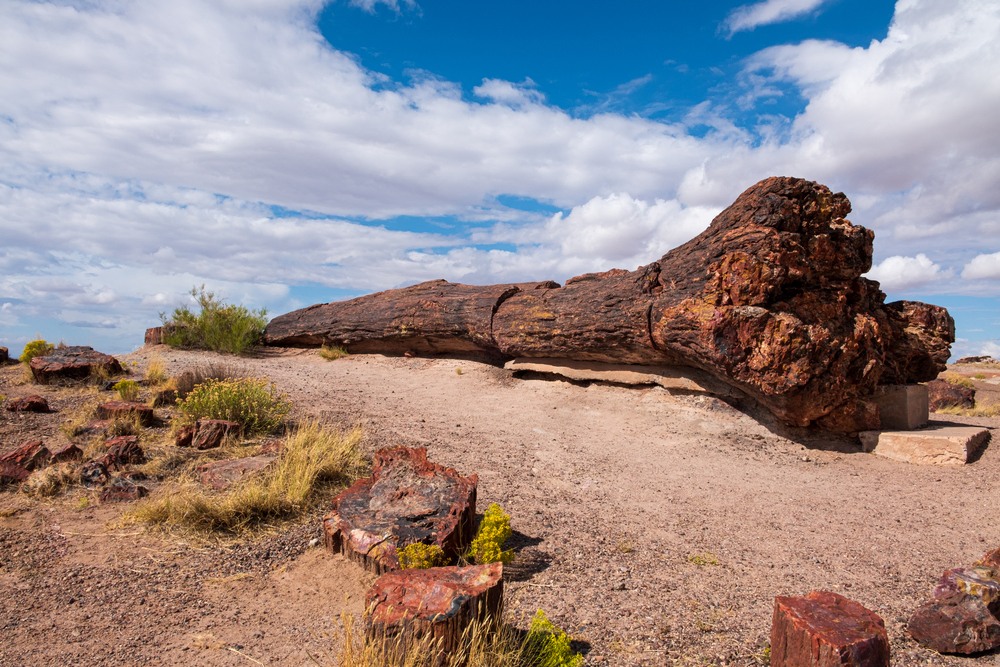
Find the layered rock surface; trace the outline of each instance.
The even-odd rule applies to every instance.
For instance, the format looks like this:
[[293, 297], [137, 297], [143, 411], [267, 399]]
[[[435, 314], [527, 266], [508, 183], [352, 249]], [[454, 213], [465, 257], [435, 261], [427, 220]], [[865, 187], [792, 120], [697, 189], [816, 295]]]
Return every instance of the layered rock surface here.
[[42, 357], [36, 357], [31, 360], [30, 367], [36, 382], [44, 385], [60, 380], [83, 380], [101, 369], [109, 375], [123, 373], [122, 365], [114, 357], [98, 352], [87, 346], [71, 346], [57, 349]]
[[265, 343], [286, 346], [341, 345], [351, 352], [479, 354], [499, 359], [543, 358], [654, 366], [688, 366], [701, 369], [756, 399], [788, 424], [851, 431], [881, 428], [878, 407], [869, 400], [879, 386], [929, 381], [944, 369], [954, 335], [954, 321], [943, 308], [915, 302], [886, 303], [877, 283], [860, 277], [871, 268], [873, 233], [844, 219], [851, 209], [846, 197], [812, 181], [777, 177], [766, 179], [747, 190], [699, 236], [637, 271], [614, 270], [575, 277], [562, 286], [550, 281], [478, 287], [435, 281], [340, 302], [317, 305], [274, 318], [265, 331]]
[[859, 604], [835, 593], [824, 591], [814, 591], [804, 597], [777, 597], [775, 603], [771, 639], [771, 667], [888, 667], [890, 655], [887, 633], [883, 621], [878, 615]]

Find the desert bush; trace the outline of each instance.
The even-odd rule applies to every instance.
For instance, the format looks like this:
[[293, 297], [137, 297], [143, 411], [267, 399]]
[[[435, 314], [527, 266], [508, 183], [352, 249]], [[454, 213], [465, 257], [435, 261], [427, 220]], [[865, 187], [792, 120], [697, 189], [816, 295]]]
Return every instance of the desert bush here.
[[522, 659], [524, 663], [541, 667], [578, 667], [583, 665], [583, 659], [581, 655], [572, 651], [569, 637], [549, 620], [543, 610], [539, 609], [534, 616], [522, 650]]
[[974, 389], [975, 387], [974, 383], [966, 377], [956, 372], [949, 371], [943, 374], [941, 377], [945, 381], [955, 385], [961, 386], [968, 389]]
[[167, 387], [175, 390], [179, 399], [185, 399], [196, 386], [203, 383], [207, 380], [222, 380], [237, 379], [247, 377], [245, 369], [232, 364], [222, 363], [210, 363], [185, 372], [168, 380]]
[[513, 550], [502, 551], [503, 545], [512, 533], [510, 526], [510, 516], [504, 512], [498, 504], [494, 503], [490, 505], [480, 523], [467, 555], [467, 559], [478, 564], [497, 562], [509, 563], [514, 557]]
[[266, 379], [243, 378], [230, 380], [207, 380], [195, 386], [185, 399], [178, 402], [178, 408], [190, 423], [202, 418], [227, 420], [239, 424], [244, 435], [267, 433], [272, 431], [280, 425], [291, 409], [291, 404], [286, 394], [279, 393], [275, 385]]
[[158, 357], [154, 357], [149, 362], [145, 371], [144, 378], [147, 383], [152, 386], [159, 386], [167, 381], [166, 367], [162, 359]]
[[399, 563], [402, 569], [427, 569], [445, 564], [445, 560], [443, 551], [438, 545], [428, 545], [421, 543], [414, 543], [407, 546], [398, 552]]
[[350, 355], [344, 348], [337, 346], [323, 345], [318, 353], [320, 357], [328, 361], [333, 361]]
[[26, 343], [19, 360], [25, 364], [29, 364], [33, 358], [47, 355], [55, 350], [55, 346], [41, 339]]
[[200, 289], [193, 287], [190, 293], [197, 301], [201, 311], [195, 315], [186, 305], [176, 308], [171, 316], [161, 313], [160, 317], [164, 324], [163, 342], [174, 347], [206, 349], [239, 355], [245, 353], [258, 343], [268, 322], [265, 308], [254, 312], [241, 305], [227, 304], [212, 292], [206, 292], [203, 284]]
[[141, 503], [128, 516], [129, 520], [158, 524], [180, 526], [203, 531], [224, 531], [237, 533], [252, 529], [271, 521], [298, 517], [309, 511], [317, 500], [361, 476], [366, 471], [366, 464], [359, 451], [360, 429], [342, 433], [316, 423], [302, 424], [290, 437], [283, 454], [266, 470], [235, 483], [225, 494], [211, 494], [195, 484], [162, 491]]
[[113, 385], [112, 389], [116, 391], [122, 401], [134, 402], [138, 399], [140, 392], [140, 387], [138, 383], [132, 380], [125, 379], [127, 380], [122, 380]]
[[129, 414], [115, 418], [108, 426], [105, 433], [107, 438], [122, 436], [142, 436], [145, 432], [145, 428], [139, 415], [134, 412], [129, 413]]

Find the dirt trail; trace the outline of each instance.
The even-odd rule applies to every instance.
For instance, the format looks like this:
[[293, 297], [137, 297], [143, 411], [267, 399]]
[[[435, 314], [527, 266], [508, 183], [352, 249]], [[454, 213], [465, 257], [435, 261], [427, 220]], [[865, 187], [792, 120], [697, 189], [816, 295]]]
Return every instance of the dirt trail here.
[[[311, 351], [284, 350], [237, 363], [276, 382], [295, 402], [297, 418], [309, 415], [366, 428], [366, 446], [426, 445], [431, 459], [480, 476], [479, 509], [497, 501], [511, 514], [519, 556], [507, 588], [509, 609], [517, 616], [542, 608], [578, 641], [590, 665], [757, 664], [769, 633], [773, 598], [824, 589], [842, 593], [879, 613], [887, 624], [895, 665], [995, 663], [995, 656], [959, 660], [922, 650], [905, 633], [905, 620], [931, 590], [942, 570], [970, 563], [1000, 541], [992, 509], [1000, 467], [1000, 419], [946, 418], [991, 427], [994, 441], [976, 462], [961, 468], [916, 467], [863, 454], [855, 442], [776, 430], [711, 397], [673, 396], [666, 391], [513, 377], [499, 368], [467, 361], [358, 355], [327, 363]], [[367, 579], [356, 566], [307, 546], [319, 524], [306, 525], [248, 546], [181, 544], [179, 538], [147, 536], [87, 538], [68, 536], [59, 548], [52, 523], [97, 535], [121, 507], [100, 507], [80, 513], [68, 498], [0, 519], [0, 624], [11, 641], [0, 648], [0, 664], [312, 664], [304, 651], [331, 647], [340, 610], [359, 611]], [[153, 354], [163, 358], [172, 374], [222, 357], [157, 347], [124, 356], [142, 368]], [[77, 570], [121, 592], [102, 604], [76, 589]], [[20, 444], [7, 416], [0, 451]], [[140, 612], [125, 601], [133, 588], [146, 598]], [[22, 549], [40, 554], [37, 565], [25, 567]], [[21, 502], [8, 490], [0, 495], [0, 508]], [[279, 555], [256, 562], [270, 543]], [[4, 386], [0, 391], [11, 396], [25, 387]]]

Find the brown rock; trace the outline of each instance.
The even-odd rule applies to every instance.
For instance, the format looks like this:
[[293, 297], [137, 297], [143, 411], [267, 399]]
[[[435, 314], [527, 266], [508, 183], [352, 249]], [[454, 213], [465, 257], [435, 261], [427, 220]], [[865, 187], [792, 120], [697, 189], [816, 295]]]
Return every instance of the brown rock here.
[[970, 654], [990, 650], [1000, 645], [1000, 625], [982, 598], [956, 591], [942, 597], [933, 599], [918, 608], [908, 623], [908, 632], [921, 645], [941, 653], [951, 653]]
[[119, 418], [127, 418], [133, 415], [137, 415], [143, 426], [152, 426], [155, 422], [155, 417], [153, 409], [142, 403], [129, 401], [114, 400], [97, 406], [96, 413], [99, 419], [113, 420]]
[[43, 357], [36, 357], [30, 361], [30, 366], [35, 379], [39, 384], [48, 384], [57, 380], [78, 380], [85, 379], [102, 367], [109, 374], [118, 374], [123, 372], [121, 365], [114, 357], [98, 352], [87, 346], [71, 346], [57, 349]]
[[261, 445], [257, 453], [259, 455], [272, 455], [277, 456], [285, 452], [285, 446], [282, 440], [268, 440]]
[[160, 326], [145, 329], [144, 344], [149, 345], [157, 345], [162, 344], [162, 340], [164, 327]]
[[143, 486], [134, 484], [130, 481], [125, 479], [115, 477], [100, 491], [99, 500], [102, 502], [109, 502], [130, 501], [139, 499], [148, 495], [148, 489]]
[[956, 593], [962, 593], [980, 598], [993, 612], [1000, 611], [1000, 583], [997, 579], [998, 573], [993, 567], [975, 566], [971, 568], [956, 568], [944, 572], [933, 592], [933, 598], [944, 598]]
[[442, 549], [446, 558], [453, 559], [467, 549], [473, 536], [476, 495], [478, 476], [461, 477], [455, 470], [427, 461], [426, 448], [396, 447], [375, 452], [372, 477], [359, 480], [334, 499], [332, 510], [324, 519], [325, 540], [327, 548], [341, 553], [379, 574], [400, 568], [396, 549], [417, 542], [435, 544]]
[[993, 363], [997, 363], [997, 360], [987, 354], [982, 356], [971, 356], [958, 359], [955, 363], [958, 364]]
[[931, 381], [926, 384], [929, 395], [929, 409], [933, 412], [949, 407], [957, 407], [971, 410], [975, 405], [975, 389], [959, 386], [940, 379]]
[[101, 487], [108, 483], [110, 476], [105, 462], [100, 459], [95, 459], [85, 463], [80, 470], [81, 484], [85, 487], [90, 488]]
[[814, 591], [803, 597], [776, 597], [771, 636], [771, 667], [888, 667], [890, 654], [887, 635], [883, 621], [878, 615], [859, 604], [835, 593], [824, 591]]
[[178, 447], [188, 447], [192, 446], [192, 442], [197, 430], [196, 425], [185, 425], [180, 428], [175, 438], [175, 445]]
[[153, 407], [171, 406], [175, 404], [177, 399], [177, 392], [173, 389], [163, 389], [156, 392], [153, 399]]
[[80, 460], [83, 456], [83, 451], [73, 443], [63, 448], [52, 453], [51, 463], [54, 463], [67, 461]]
[[16, 464], [12, 463], [4, 463], [0, 462], [0, 486], [7, 484], [19, 484], [27, 479], [31, 473], [27, 470]]
[[239, 424], [230, 421], [210, 419], [199, 419], [196, 424], [196, 430], [191, 443], [193, 447], [200, 450], [203, 450], [220, 447], [226, 436], [238, 433], [240, 429]]
[[24, 412], [47, 413], [52, 412], [45, 398], [38, 395], [31, 395], [18, 399], [11, 400], [7, 403], [6, 410], [14, 412]]
[[201, 473], [200, 478], [202, 484], [217, 490], [223, 489], [247, 476], [265, 469], [278, 457], [275, 456], [256, 456], [237, 459], [229, 459], [216, 461], [199, 466], [197, 470]]
[[100, 459], [109, 470], [121, 470], [131, 465], [144, 463], [146, 459], [144, 452], [138, 444], [138, 436], [119, 436], [106, 440], [107, 452]]
[[43, 444], [41, 440], [26, 441], [19, 448], [0, 457], [0, 464], [14, 464], [29, 471], [42, 467], [48, 464], [52, 458], [52, 454]]
[[9, 354], [8, 348], [4, 347], [0, 347], [0, 365], [9, 363], [11, 360]]
[[499, 614], [501, 610], [503, 582], [503, 566], [501, 562], [467, 567], [442, 567], [427, 569], [411, 569], [389, 572], [378, 579], [366, 595], [366, 607], [369, 611], [368, 626], [370, 635], [380, 638], [393, 638], [401, 636], [401, 645], [425, 637], [438, 642], [440, 653], [434, 657], [433, 664], [448, 664], [448, 656], [457, 647], [464, 630], [472, 621]]
[[637, 271], [616, 270], [574, 277], [561, 287], [551, 281], [478, 287], [436, 281], [300, 310], [274, 318], [265, 329], [265, 343], [284, 346], [338, 345], [353, 353], [484, 355], [495, 359], [546, 358], [657, 366], [690, 366], [701, 369], [754, 398], [787, 424], [803, 427], [812, 423], [849, 432], [880, 428], [876, 412], [863, 406], [879, 386], [910, 384], [931, 380], [944, 369], [954, 337], [954, 322], [945, 309], [915, 302], [886, 303], [877, 283], [860, 276], [871, 268], [873, 233], [844, 219], [851, 209], [847, 198], [815, 183], [796, 178], [769, 178], [748, 189], [699, 236]]

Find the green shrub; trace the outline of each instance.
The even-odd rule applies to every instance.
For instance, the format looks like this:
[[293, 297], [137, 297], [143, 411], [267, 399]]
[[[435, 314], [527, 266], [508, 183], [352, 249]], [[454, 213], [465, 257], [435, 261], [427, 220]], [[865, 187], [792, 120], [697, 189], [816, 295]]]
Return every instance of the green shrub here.
[[350, 355], [344, 348], [337, 346], [323, 345], [320, 350], [319, 355], [322, 358], [328, 361], [333, 361]]
[[513, 550], [502, 551], [502, 546], [511, 535], [510, 516], [504, 512], [498, 504], [494, 503], [486, 511], [471, 545], [467, 558], [478, 564], [497, 562], [509, 563], [514, 557]]
[[140, 387], [138, 383], [132, 380], [125, 379], [118, 382], [112, 387], [118, 393], [119, 397], [122, 401], [135, 401], [138, 399], [140, 392]]
[[413, 543], [398, 552], [399, 563], [402, 569], [427, 569], [444, 564], [444, 554], [442, 549], [436, 545], [428, 545], [421, 543]]
[[525, 641], [522, 657], [527, 664], [539, 667], [579, 667], [583, 665], [583, 657], [579, 654], [572, 651], [569, 638], [566, 633], [553, 625], [546, 615], [543, 610], [539, 609], [534, 616]]
[[19, 359], [22, 363], [29, 364], [33, 358], [44, 356], [54, 351], [55, 346], [48, 343], [44, 340], [39, 339], [26, 344]]
[[179, 409], [190, 423], [202, 418], [227, 420], [239, 424], [244, 435], [267, 433], [278, 427], [289, 413], [291, 406], [286, 394], [279, 393], [274, 384], [266, 379], [248, 378], [223, 380], [209, 379], [195, 386], [185, 399], [177, 404]]
[[212, 292], [206, 292], [203, 284], [200, 290], [194, 287], [189, 293], [196, 299], [201, 310], [197, 315], [185, 306], [177, 307], [169, 318], [163, 313], [159, 314], [165, 326], [163, 342], [174, 347], [206, 349], [239, 355], [245, 353], [258, 343], [267, 323], [266, 310], [252, 311], [243, 306], [228, 305]]

